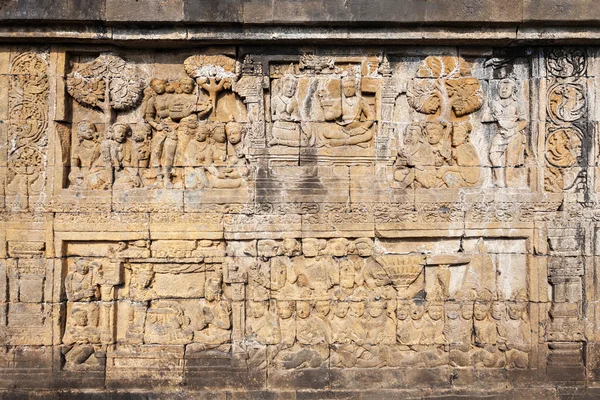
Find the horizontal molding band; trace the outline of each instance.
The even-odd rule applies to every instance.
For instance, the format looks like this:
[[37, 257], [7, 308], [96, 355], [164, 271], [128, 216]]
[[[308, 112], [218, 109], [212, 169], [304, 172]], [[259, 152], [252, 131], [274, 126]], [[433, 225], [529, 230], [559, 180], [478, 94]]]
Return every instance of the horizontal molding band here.
[[195, 27], [151, 28], [147, 27], [129, 28], [100, 26], [62, 25], [33, 26], [29, 25], [12, 25], [0, 27], [0, 41], [15, 43], [44, 41], [50, 43], [78, 42], [97, 43], [110, 43], [128, 46], [178, 46], [188, 44], [270, 44], [301, 43], [305, 45], [307, 41], [317, 44], [389, 44], [406, 45], [414, 44], [463, 45], [467, 44], [503, 46], [516, 45], [600, 44], [600, 27], [551, 27], [487, 28], [475, 29], [443, 27], [397, 28], [340, 28], [272, 26], [266, 27]]

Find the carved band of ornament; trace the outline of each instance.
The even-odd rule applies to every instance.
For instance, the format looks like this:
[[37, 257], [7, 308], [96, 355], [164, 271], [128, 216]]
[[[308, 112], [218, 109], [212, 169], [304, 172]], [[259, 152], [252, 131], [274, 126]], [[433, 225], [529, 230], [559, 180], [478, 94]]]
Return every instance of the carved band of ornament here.
[[587, 58], [584, 49], [574, 48], [554, 48], [549, 51], [546, 56], [547, 71], [551, 75], [558, 78], [564, 78], [584, 76], [586, 72], [587, 62]]
[[15, 56], [10, 65], [11, 83], [9, 96], [10, 112], [9, 139], [9, 159], [8, 166], [10, 170], [19, 175], [32, 175], [39, 172], [44, 160], [44, 152], [39, 146], [46, 146], [46, 132], [48, 125], [48, 96], [49, 86], [47, 74], [47, 63], [42, 54], [26, 52]]

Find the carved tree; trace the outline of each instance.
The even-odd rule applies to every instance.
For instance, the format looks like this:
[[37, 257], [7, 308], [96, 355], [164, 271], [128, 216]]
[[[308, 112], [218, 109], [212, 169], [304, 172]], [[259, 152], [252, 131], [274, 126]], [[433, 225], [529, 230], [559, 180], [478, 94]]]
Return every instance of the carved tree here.
[[187, 74], [196, 80], [197, 84], [208, 93], [212, 106], [212, 110], [209, 118], [215, 120], [217, 113], [217, 106], [218, 95], [221, 91], [231, 89], [233, 82], [237, 81], [238, 77], [235, 60], [225, 56], [217, 55], [213, 56], [199, 55], [188, 57], [184, 62], [184, 67]]
[[129, 64], [120, 57], [110, 54], [102, 54], [93, 61], [77, 65], [67, 77], [67, 88], [70, 95], [79, 103], [85, 106], [102, 110], [109, 124], [113, 123], [115, 118], [114, 111], [126, 111], [135, 108], [141, 101], [145, 84], [144, 75], [137, 66]]

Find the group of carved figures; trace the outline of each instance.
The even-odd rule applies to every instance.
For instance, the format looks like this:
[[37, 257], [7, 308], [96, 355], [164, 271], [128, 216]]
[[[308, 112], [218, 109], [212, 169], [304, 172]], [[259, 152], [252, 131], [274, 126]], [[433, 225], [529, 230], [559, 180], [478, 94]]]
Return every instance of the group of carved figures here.
[[[288, 71], [275, 86], [279, 89], [274, 91], [271, 102], [271, 108], [273, 124], [268, 146], [305, 147], [331, 147], [350, 146], [369, 147], [374, 136], [374, 128], [375, 114], [372, 106], [360, 92], [360, 79], [350, 76], [346, 76], [342, 78], [332, 78], [320, 82], [316, 79], [309, 85], [321, 87], [315, 93], [315, 97], [321, 117], [313, 115], [318, 113], [308, 111], [308, 120], [302, 119], [300, 110], [301, 104], [298, 98], [298, 78]], [[292, 65], [289, 70], [294, 70]]]
[[[434, 285], [427, 289], [423, 255], [374, 256], [372, 239], [302, 239], [291, 239], [255, 241], [256, 257], [227, 257], [224, 263], [183, 262], [179, 267], [172, 263], [162, 267], [146, 261], [126, 265], [124, 283], [109, 290], [117, 290], [116, 299], [127, 301], [118, 305], [120, 321], [125, 321], [126, 329], [115, 340], [130, 344], [191, 345], [195, 351], [231, 353], [235, 303], [246, 310], [245, 326], [237, 327], [245, 332], [243, 343], [247, 347], [248, 362], [260, 368], [266, 360], [281, 368], [317, 368], [329, 361], [332, 366], [348, 368], [397, 367], [405, 365], [436, 366], [442, 365], [527, 368], [530, 344], [530, 330], [525, 292], [514, 294], [509, 301], [496, 290], [494, 262], [480, 239], [476, 253], [471, 255], [458, 289], [449, 293], [450, 271], [448, 265], [437, 265]], [[65, 279], [65, 288], [69, 304], [63, 350], [67, 364], [72, 368], [92, 368], [99, 365], [112, 339], [102, 340], [102, 333], [113, 329], [101, 325], [110, 322], [105, 313], [112, 307], [103, 294], [106, 271], [103, 262], [83, 258], [75, 260]], [[125, 243], [118, 248], [113, 255], [150, 257], [149, 244], [136, 244], [130, 250]], [[233, 301], [223, 289], [231, 284], [241, 284], [245, 293]], [[229, 243], [228, 251], [251, 251], [247, 242]], [[203, 243], [203, 251], [225, 252], [225, 246]]]
[[[199, 56], [186, 59], [185, 68], [189, 76], [174, 82], [153, 78], [144, 92], [141, 108], [144, 123], [132, 124], [115, 123], [106, 129], [100, 141], [96, 125], [86, 121], [77, 123], [77, 137], [71, 151], [70, 185], [87, 189], [148, 187], [159, 188], [240, 188], [249, 172], [243, 137], [248, 120], [246, 107], [232, 90], [235, 74], [223, 72], [220, 78], [211, 76], [221, 67], [204, 65], [205, 59]], [[474, 128], [473, 115], [484, 103], [480, 79], [471, 76], [470, 66], [461, 57], [431, 56], [424, 60], [415, 77], [409, 81], [406, 96], [413, 120], [403, 132], [395, 163], [393, 177], [395, 187], [452, 188], [481, 186], [483, 164], [479, 150], [471, 141]], [[266, 137], [266, 145], [271, 148], [325, 147], [368, 148], [373, 147], [376, 131], [376, 91], [372, 83], [362, 84], [365, 78], [349, 70], [336, 70], [335, 74], [309, 75], [298, 74], [293, 63], [280, 77], [273, 79], [270, 99], [271, 121]], [[518, 186], [515, 168], [523, 167], [528, 153], [527, 121], [519, 94], [519, 83], [512, 77], [497, 82], [496, 96], [489, 104], [490, 121], [496, 123], [495, 132], [489, 140], [489, 161], [494, 185], [499, 187]], [[87, 101], [85, 81], [78, 75], [72, 75], [70, 92], [83, 105]]]
[[283, 368], [314, 368], [322, 366], [328, 359], [331, 366], [341, 368], [363, 368], [413, 366], [423, 366], [432, 367], [446, 365], [457, 367], [474, 366], [492, 368], [527, 368], [531, 346], [529, 322], [526, 303], [512, 302], [441, 303], [406, 300], [393, 301], [377, 300], [362, 302], [352, 302], [320, 300], [315, 302], [279, 300], [273, 302], [247, 302], [246, 341], [249, 346], [268, 345], [269, 358], [274, 365]]
[[69, 177], [72, 186], [88, 189], [122, 189], [143, 187], [164, 188], [241, 188], [248, 171], [242, 141], [245, 128], [244, 123], [236, 122], [233, 116], [225, 123], [210, 117], [213, 110], [212, 100], [203, 101], [194, 93], [196, 84], [193, 79], [187, 77], [175, 82], [168, 82], [158, 79], [152, 80], [143, 103], [145, 123], [139, 124], [116, 123], [109, 127], [101, 138], [96, 125], [87, 121], [77, 123], [77, 140], [71, 154], [71, 170]]
[[[404, 131], [402, 145], [399, 149], [395, 165], [394, 178], [396, 187], [441, 188], [475, 187], [481, 185], [482, 173], [482, 162], [476, 148], [471, 141], [473, 126], [469, 120], [468, 115], [480, 109], [483, 102], [480, 85], [477, 79], [470, 77], [457, 77], [449, 80], [434, 64], [430, 74], [424, 74], [428, 79], [417, 79], [408, 93], [409, 104], [416, 111], [427, 116], [425, 121], [412, 123]], [[499, 187], [515, 186], [517, 168], [525, 166], [525, 158], [528, 151], [528, 140], [526, 133], [528, 123], [518, 96], [518, 82], [511, 78], [505, 78], [498, 83], [497, 94], [490, 107], [491, 120], [497, 125], [489, 147], [489, 160], [491, 165], [493, 185]], [[434, 81], [430, 76], [439, 77]]]

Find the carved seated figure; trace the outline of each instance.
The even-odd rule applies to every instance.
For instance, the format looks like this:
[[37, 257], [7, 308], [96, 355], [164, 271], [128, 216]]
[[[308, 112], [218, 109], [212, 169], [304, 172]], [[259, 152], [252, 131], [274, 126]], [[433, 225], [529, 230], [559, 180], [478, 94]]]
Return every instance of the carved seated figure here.
[[276, 344], [279, 339], [275, 334], [275, 328], [273, 325], [273, 318], [268, 309], [268, 301], [248, 301], [248, 310], [246, 324], [246, 336], [248, 340], [256, 342], [260, 344]]
[[281, 90], [273, 95], [271, 104], [273, 124], [272, 131], [272, 138], [269, 142], [269, 146], [274, 146], [278, 145], [291, 147], [308, 146], [314, 144], [314, 140], [311, 140], [312, 137], [307, 136], [301, 128], [299, 122], [300, 120], [298, 102], [295, 96], [298, 82], [295, 76], [288, 72], [281, 80]]
[[[320, 129], [316, 138], [318, 146], [334, 147], [356, 145], [364, 148], [369, 147], [374, 134], [373, 124], [376, 116], [365, 98], [359, 94], [357, 88], [360, 84], [352, 77], [346, 77], [342, 79], [342, 96], [340, 100], [341, 106], [337, 111], [335, 107], [328, 107], [326, 104], [331, 101], [325, 91], [321, 93], [319, 99], [324, 110], [325, 120], [329, 122], [335, 122], [337, 125], [327, 124]], [[328, 108], [335, 112], [327, 112]]]
[[328, 360], [330, 336], [330, 326], [311, 312], [311, 304], [306, 301], [297, 301], [296, 306], [297, 315], [296, 328], [296, 338], [297, 344], [283, 353], [279, 355], [279, 365], [286, 369], [315, 368], [323, 367], [324, 363]]
[[64, 355], [67, 369], [95, 369], [104, 365], [105, 359], [105, 354], [100, 343], [100, 338], [97, 325], [98, 323], [98, 312], [96, 304], [92, 304], [88, 307], [84, 308], [74, 308], [69, 317], [66, 330], [63, 339], [62, 354]]
[[446, 313], [446, 319], [444, 329], [444, 336], [449, 348], [449, 353], [450, 365], [454, 367], [465, 367], [471, 365], [471, 348], [473, 333], [473, 303], [462, 304], [456, 303], [445, 303]]
[[88, 261], [84, 259], [77, 259], [75, 262], [75, 269], [67, 274], [65, 281], [65, 288], [68, 300], [73, 302], [78, 301], [90, 301], [97, 300], [99, 296], [99, 289], [98, 284], [96, 281], [95, 273], [99, 272], [100, 267], [97, 263]]
[[472, 130], [472, 125], [468, 122], [459, 122], [453, 124], [452, 143], [452, 151], [448, 166], [441, 167], [438, 171], [438, 176], [448, 188], [467, 187], [473, 187], [479, 184], [481, 172], [481, 163], [477, 151], [469, 139], [470, 134]]
[[489, 303], [476, 302], [474, 306], [474, 322], [475, 344], [478, 348], [475, 355], [475, 363], [488, 368], [495, 367], [499, 368], [505, 366], [505, 358], [503, 353], [497, 348], [497, 339], [498, 337], [496, 324], [489, 314]]
[[366, 335], [363, 325], [360, 321], [352, 317], [349, 313], [350, 304], [345, 301], [340, 301], [335, 303], [331, 319], [332, 345], [333, 351], [331, 357], [331, 361], [332, 367], [351, 368], [357, 366], [359, 346], [363, 346]]
[[[243, 128], [241, 124], [232, 121], [226, 124], [219, 124], [203, 126], [199, 129], [196, 141], [188, 152], [188, 162], [198, 163], [186, 173], [186, 188], [201, 188], [234, 189], [242, 187], [245, 183], [245, 177], [248, 173], [247, 162], [243, 153], [241, 141]], [[204, 128], [208, 129], [209, 135], [206, 139], [203, 130], [207, 132]]]
[[423, 125], [415, 123], [408, 127], [404, 140], [404, 148], [399, 150], [396, 164], [397, 168], [394, 173], [394, 179], [398, 184], [398, 188], [406, 188], [411, 186], [426, 188], [440, 187], [444, 184], [437, 170], [447, 164], [451, 158], [450, 141], [449, 135], [452, 128], [447, 124], [431, 120]]
[[103, 171], [101, 153], [101, 148], [99, 140], [99, 136], [95, 124], [85, 121], [77, 123], [77, 143], [74, 147], [71, 156], [71, 170], [69, 176], [69, 180], [73, 186], [80, 187], [84, 189], [99, 189], [104, 187], [106, 178]]
[[194, 341], [203, 345], [205, 349], [213, 349], [231, 342], [231, 310], [229, 304], [226, 300], [221, 299], [221, 280], [214, 278], [207, 278], [205, 285], [205, 298], [202, 304], [200, 320], [195, 328], [194, 335]]
[[508, 302], [508, 319], [504, 319], [499, 322], [501, 335], [506, 338], [505, 344], [506, 350], [506, 360], [508, 368], [527, 368], [529, 364], [529, 353], [531, 350], [531, 342], [530, 338], [531, 332], [531, 327], [525, 313], [526, 303], [512, 302]]

